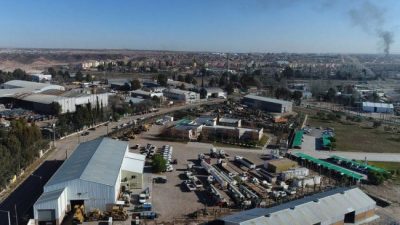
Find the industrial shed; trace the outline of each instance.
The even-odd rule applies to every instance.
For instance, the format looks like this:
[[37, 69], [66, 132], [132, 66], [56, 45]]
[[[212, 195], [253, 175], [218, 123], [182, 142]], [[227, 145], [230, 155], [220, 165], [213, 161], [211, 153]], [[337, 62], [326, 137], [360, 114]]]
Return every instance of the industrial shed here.
[[393, 113], [394, 109], [394, 108], [393, 104], [381, 103], [367, 102], [363, 102], [362, 104], [362, 108], [364, 112], [374, 113], [372, 112], [379, 113]]
[[224, 217], [220, 219], [221, 223], [228, 225], [295, 225], [326, 225], [361, 224], [378, 218], [375, 214], [376, 202], [358, 188], [343, 187], [319, 193], [269, 208], [255, 208]]
[[292, 112], [292, 102], [283, 100], [265, 97], [253, 95], [247, 95], [243, 97], [242, 103], [250, 107], [259, 109], [267, 111], [267, 112], [280, 113]]
[[[34, 218], [37, 224], [60, 224], [66, 212], [72, 209], [74, 205], [84, 205], [87, 213], [94, 209], [106, 210], [107, 205], [114, 204], [117, 200], [121, 185], [134, 184], [134, 188], [142, 188], [144, 159], [137, 154], [129, 153], [129, 147], [128, 143], [107, 138], [101, 138], [80, 144], [73, 153], [63, 164], [44, 186], [44, 192], [34, 205]], [[122, 180], [122, 179], [128, 175], [130, 179]]]

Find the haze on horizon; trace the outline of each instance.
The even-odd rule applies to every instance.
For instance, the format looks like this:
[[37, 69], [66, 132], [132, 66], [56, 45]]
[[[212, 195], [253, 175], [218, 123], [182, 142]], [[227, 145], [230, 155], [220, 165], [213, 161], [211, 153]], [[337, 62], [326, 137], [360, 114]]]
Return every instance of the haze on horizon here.
[[174, 0], [167, 1], [157, 0], [121, 0], [117, 1], [95, 0], [81, 1], [77, 0], [53, 1], [40, 0], [3, 1], [0, 11], [0, 27], [2, 31], [0, 38], [0, 48], [62, 48], [97, 49], [129, 49], [152, 50], [247, 52], [285, 52], [308, 53], [384, 53], [385, 49], [391, 53], [400, 53], [399, 26], [397, 15], [400, 15], [400, 2], [395, 0], [355, 0], [351, 1], [339, 0], [334, 1], [324, 0], [282, 0], [278, 1], [266, 0], [212, 0], [196, 1]]

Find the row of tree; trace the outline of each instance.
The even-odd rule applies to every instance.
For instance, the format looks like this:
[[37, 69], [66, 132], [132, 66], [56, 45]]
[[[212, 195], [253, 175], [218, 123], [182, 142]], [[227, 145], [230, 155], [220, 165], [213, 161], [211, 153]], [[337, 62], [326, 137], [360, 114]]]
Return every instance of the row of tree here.
[[8, 183], [9, 181], [14, 175], [19, 174], [20, 170], [25, 168], [33, 162], [39, 155], [39, 151], [47, 147], [48, 145], [48, 141], [43, 140], [39, 127], [34, 124], [28, 124], [25, 120], [21, 119], [21, 120], [12, 121], [10, 128], [7, 132], [3, 130], [0, 134], [0, 188], [4, 188]]
[[29, 81], [33, 79], [24, 71], [20, 69], [16, 69], [12, 72], [7, 72], [0, 70], [0, 83], [3, 83], [12, 80], [27, 80]]

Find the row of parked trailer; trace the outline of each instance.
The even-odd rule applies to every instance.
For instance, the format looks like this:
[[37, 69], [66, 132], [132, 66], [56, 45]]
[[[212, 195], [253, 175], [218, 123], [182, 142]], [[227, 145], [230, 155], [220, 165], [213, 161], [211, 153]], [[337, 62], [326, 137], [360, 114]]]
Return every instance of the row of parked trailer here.
[[225, 191], [229, 196], [229, 198], [233, 200], [237, 207], [248, 208], [265, 205], [272, 200], [278, 200], [297, 193], [297, 189], [320, 184], [322, 180], [320, 176], [309, 177], [309, 171], [303, 168], [290, 170], [282, 176], [278, 174], [269, 172], [263, 168], [257, 168], [256, 164], [241, 156], [235, 156], [233, 162], [228, 159], [218, 159], [216, 164], [211, 164], [211, 159], [201, 154], [199, 157], [201, 167], [210, 174], [208, 178], [210, 192], [218, 202], [228, 203], [229, 201], [224, 197]]

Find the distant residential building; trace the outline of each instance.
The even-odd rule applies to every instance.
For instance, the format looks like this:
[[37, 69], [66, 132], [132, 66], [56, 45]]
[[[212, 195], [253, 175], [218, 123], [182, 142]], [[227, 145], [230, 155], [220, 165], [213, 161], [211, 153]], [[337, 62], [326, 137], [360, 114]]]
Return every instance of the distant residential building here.
[[88, 60], [90, 61], [86, 61], [80, 64], [80, 66], [81, 68], [87, 70], [85, 69], [95, 68], [102, 64], [104, 64], [104, 62], [100, 62], [96, 60]]
[[177, 89], [166, 89], [163, 91], [164, 97], [168, 98], [172, 100], [182, 101], [186, 103], [190, 103], [195, 102], [200, 100], [200, 96], [199, 93]]
[[259, 109], [264, 110], [268, 112], [279, 113], [283, 113], [292, 112], [292, 102], [273, 98], [259, 96], [253, 95], [247, 95], [243, 97], [242, 103], [250, 107]]
[[393, 104], [383, 103], [365, 102], [362, 103], [362, 108], [364, 112], [375, 113], [393, 113], [394, 109], [394, 108]]

